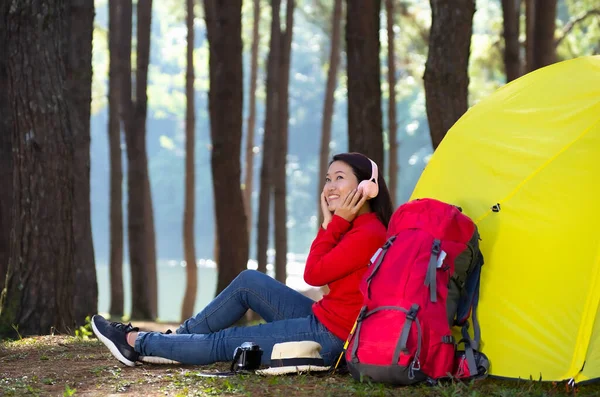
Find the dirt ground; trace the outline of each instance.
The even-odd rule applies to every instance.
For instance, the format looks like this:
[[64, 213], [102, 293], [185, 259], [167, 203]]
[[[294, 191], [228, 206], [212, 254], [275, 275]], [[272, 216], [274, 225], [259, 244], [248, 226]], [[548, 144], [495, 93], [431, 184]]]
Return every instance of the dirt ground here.
[[[85, 338], [59, 335], [22, 338], [16, 341], [0, 343], [0, 396], [107, 396], [120, 395], [143, 396], [216, 396], [245, 395], [249, 396], [276, 395], [312, 395], [321, 395], [319, 383], [311, 383], [311, 376], [298, 376], [294, 378], [267, 379], [256, 375], [239, 375], [228, 378], [212, 378], [198, 375], [229, 370], [228, 362], [209, 366], [162, 365], [140, 364], [134, 368], [124, 366], [115, 359], [104, 345], [92, 336]], [[140, 329], [164, 332], [168, 329], [175, 330], [178, 325], [136, 322]], [[330, 384], [338, 383], [343, 386], [347, 377], [333, 377], [329, 380], [321, 379]], [[338, 394], [333, 391], [329, 395], [348, 395], [345, 390]]]
[[[170, 382], [172, 375], [184, 370], [183, 367], [146, 365], [134, 368], [130, 368], [120, 364], [99, 341], [93, 338], [87, 340], [65, 336], [41, 336], [24, 339], [10, 343], [10, 349], [0, 346], [0, 395], [112, 395], [127, 392], [137, 385], [143, 385], [143, 395], [154, 396], [165, 396], [165, 388]], [[176, 324], [138, 323], [145, 330], [165, 331], [169, 328], [176, 329]]]
[[[427, 386], [395, 387], [357, 382], [348, 375], [337, 375], [320, 376], [308, 374], [288, 376], [264, 377], [253, 374], [239, 375], [227, 378], [212, 378], [199, 375], [228, 370], [229, 363], [205, 366], [161, 365], [141, 364], [132, 369], [119, 363], [102, 343], [93, 337], [55, 335], [24, 338], [20, 340], [0, 343], [0, 396], [110, 396], [119, 395], [142, 396], [310, 396], [453, 396], [457, 397], [496, 396], [591, 396], [600, 395], [599, 385], [585, 386], [574, 390], [563, 384], [530, 381], [508, 382], [487, 379], [483, 381], [468, 383], [451, 383], [433, 387]], [[177, 328], [175, 324], [135, 323], [145, 330], [164, 331]]]

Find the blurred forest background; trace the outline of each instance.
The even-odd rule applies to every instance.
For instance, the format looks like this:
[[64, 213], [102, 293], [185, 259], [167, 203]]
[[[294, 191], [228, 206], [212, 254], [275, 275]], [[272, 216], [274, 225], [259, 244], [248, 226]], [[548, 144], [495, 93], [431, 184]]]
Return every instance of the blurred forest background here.
[[0, 333], [47, 333], [52, 327], [66, 332], [97, 311], [140, 319], [180, 320], [198, 310], [247, 266], [264, 271], [300, 290], [308, 288], [302, 281], [303, 261], [319, 225], [318, 199], [327, 160], [333, 154], [350, 150], [363, 152], [380, 164], [397, 206], [407, 200], [429, 158], [451, 125], [469, 108], [512, 79], [554, 62], [600, 52], [600, 0], [461, 0], [456, 2], [405, 0], [224, 0], [161, 0], [93, 0], [12, 2], [4, 0], [0, 13], [0, 184], [0, 286], [5, 286], [0, 303]]

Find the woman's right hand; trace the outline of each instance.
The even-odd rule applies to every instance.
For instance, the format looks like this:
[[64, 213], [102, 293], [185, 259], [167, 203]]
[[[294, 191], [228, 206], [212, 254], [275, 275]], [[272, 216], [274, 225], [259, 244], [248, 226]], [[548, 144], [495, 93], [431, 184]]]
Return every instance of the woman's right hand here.
[[328, 224], [331, 222], [332, 218], [332, 213], [329, 211], [324, 191], [321, 194], [321, 208], [323, 216], [323, 221], [322, 225], [323, 229], [327, 229]]

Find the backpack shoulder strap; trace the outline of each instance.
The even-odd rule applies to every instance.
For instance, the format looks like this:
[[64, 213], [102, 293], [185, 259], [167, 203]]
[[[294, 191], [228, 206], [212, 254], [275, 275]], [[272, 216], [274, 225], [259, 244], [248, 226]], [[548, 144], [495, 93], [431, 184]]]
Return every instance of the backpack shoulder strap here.
[[464, 292], [459, 300], [456, 315], [455, 325], [462, 326], [467, 322], [470, 316], [473, 317], [471, 312], [476, 310], [479, 298], [479, 290], [481, 269], [484, 263], [483, 256], [479, 250], [475, 250], [474, 254], [478, 257], [474, 258], [475, 263], [471, 271], [467, 276], [465, 284]]
[[[468, 276], [466, 283], [466, 295], [460, 299], [457, 314], [457, 319], [456, 324], [463, 327], [461, 331], [463, 339], [467, 361], [470, 373], [473, 374], [479, 373], [477, 367], [474, 354], [474, 350], [478, 350], [481, 339], [481, 331], [477, 316], [477, 310], [479, 298], [481, 269], [483, 265], [483, 255], [478, 251], [475, 265], [472, 271]], [[469, 315], [473, 326], [473, 337], [471, 339], [468, 331], [469, 327]]]
[[474, 292], [472, 301], [471, 320], [473, 327], [474, 336], [473, 340], [474, 344], [473, 348], [478, 350], [481, 339], [481, 332], [480, 327], [477, 316], [477, 310], [479, 299], [480, 283], [480, 279], [481, 265], [477, 269], [477, 281]]

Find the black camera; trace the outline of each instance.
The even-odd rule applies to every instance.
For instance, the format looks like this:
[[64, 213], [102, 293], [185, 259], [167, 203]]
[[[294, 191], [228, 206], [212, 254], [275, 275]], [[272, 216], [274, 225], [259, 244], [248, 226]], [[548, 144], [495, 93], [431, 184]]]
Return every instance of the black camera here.
[[231, 371], [236, 371], [247, 370], [249, 371], [258, 369], [260, 367], [263, 350], [259, 346], [259, 345], [253, 342], [244, 342], [241, 346], [237, 347], [234, 352], [233, 361], [231, 367]]

